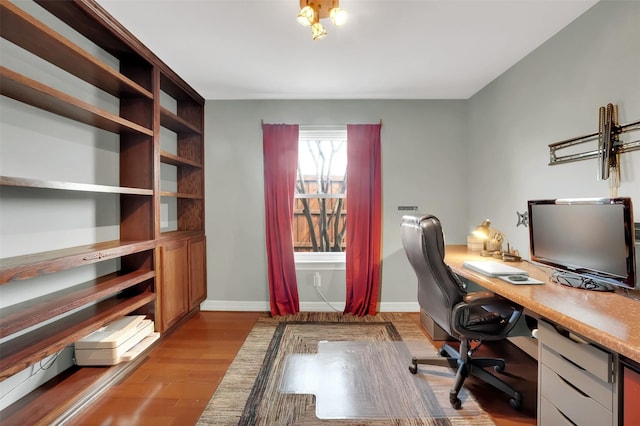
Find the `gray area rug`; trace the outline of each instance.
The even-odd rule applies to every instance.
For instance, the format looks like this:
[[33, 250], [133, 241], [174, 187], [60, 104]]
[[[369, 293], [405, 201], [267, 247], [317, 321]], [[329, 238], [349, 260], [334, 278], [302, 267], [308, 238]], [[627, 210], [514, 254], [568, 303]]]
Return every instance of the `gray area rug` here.
[[[428, 366], [417, 375], [411, 375], [408, 370], [411, 355], [426, 355], [426, 353], [413, 353], [415, 347], [432, 355], [436, 351], [413, 320], [407, 314], [383, 313], [374, 316], [358, 317], [333, 313], [302, 313], [292, 316], [273, 318], [266, 317], [258, 320], [198, 421], [199, 425], [460, 425], [494, 425], [489, 415], [482, 411], [472, 396], [463, 391], [460, 396], [463, 402], [463, 410], [453, 410], [448, 401], [448, 393], [455, 372], [447, 368]], [[369, 376], [375, 381], [367, 383], [367, 398], [386, 402], [363, 419], [362, 410], [345, 418], [319, 419], [316, 415], [316, 397], [312, 394], [292, 393], [286, 386], [304, 387], [302, 382], [282, 386], [283, 376], [290, 356], [312, 356], [318, 352], [318, 346], [327, 342], [359, 342], [363, 344], [377, 342], [394, 349], [387, 353], [379, 351], [363, 358], [369, 367], [360, 371], [362, 377]], [[332, 413], [331, 407], [324, 406], [320, 412]], [[398, 411], [399, 404], [409, 408]], [[394, 409], [384, 409], [385, 403]], [[356, 372], [358, 368], [354, 367], [349, 374]], [[360, 397], [366, 393], [360, 392], [355, 397]], [[397, 391], [406, 388], [406, 393]]]

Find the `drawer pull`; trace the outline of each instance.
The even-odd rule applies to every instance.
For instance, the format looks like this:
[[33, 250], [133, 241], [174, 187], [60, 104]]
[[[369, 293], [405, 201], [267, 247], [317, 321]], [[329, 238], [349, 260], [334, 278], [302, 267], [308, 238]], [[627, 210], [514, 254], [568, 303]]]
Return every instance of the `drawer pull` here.
[[578, 388], [568, 381], [561, 376], [556, 373], [557, 377], [558, 377], [566, 384], [572, 388], [577, 392], [584, 397], [589, 398], [590, 398], [590, 396], [582, 391], [582, 390]]
[[572, 421], [560, 410], [559, 411], [556, 407], [557, 412], [570, 424], [576, 426], [578, 424]]
[[561, 354], [558, 354], [560, 357], [566, 361], [582, 371], [587, 371], [586, 369], [577, 364], [573, 361], [565, 356]]

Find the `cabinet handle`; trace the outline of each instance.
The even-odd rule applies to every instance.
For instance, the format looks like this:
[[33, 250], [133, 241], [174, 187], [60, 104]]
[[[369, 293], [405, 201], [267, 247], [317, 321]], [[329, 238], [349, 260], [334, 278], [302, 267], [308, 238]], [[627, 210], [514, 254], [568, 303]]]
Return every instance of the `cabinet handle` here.
[[560, 410], [556, 407], [554, 407], [557, 411], [570, 425], [577, 426], [577, 424], [572, 421]]
[[590, 396], [582, 391], [582, 390], [578, 388], [568, 381], [558, 374], [556, 373], [557, 375], [562, 381], [575, 390], [583, 396], [589, 398], [590, 398]]
[[587, 371], [586, 369], [572, 361], [572, 360], [561, 354], [558, 354], [560, 357], [566, 361], [582, 371]]
[[84, 256], [82, 259], [86, 261], [97, 260], [106, 258], [114, 256], [116, 254], [113, 252], [96, 252], [98, 253], [94, 253]]

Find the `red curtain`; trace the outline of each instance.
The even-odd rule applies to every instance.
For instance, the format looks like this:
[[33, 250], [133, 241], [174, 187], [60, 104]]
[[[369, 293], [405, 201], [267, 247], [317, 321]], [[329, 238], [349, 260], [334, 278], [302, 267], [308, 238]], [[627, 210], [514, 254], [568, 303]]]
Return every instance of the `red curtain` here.
[[346, 219], [346, 236], [347, 240], [346, 259], [346, 303], [344, 312], [360, 316], [376, 314], [379, 289], [381, 240], [381, 161], [380, 124], [373, 125], [347, 125], [347, 189], [348, 211]]
[[293, 243], [293, 218], [294, 196], [298, 155], [298, 125], [274, 124], [263, 124], [264, 182], [265, 211], [266, 219], [266, 242], [271, 314], [274, 316], [299, 313], [299, 301], [296, 276]]

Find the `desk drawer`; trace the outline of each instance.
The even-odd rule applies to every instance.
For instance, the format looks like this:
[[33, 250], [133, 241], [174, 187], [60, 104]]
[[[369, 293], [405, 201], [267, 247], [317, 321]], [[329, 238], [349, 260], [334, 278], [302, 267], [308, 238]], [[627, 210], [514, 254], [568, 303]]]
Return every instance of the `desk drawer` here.
[[575, 426], [572, 422], [560, 412], [561, 411], [545, 398], [541, 398], [540, 403], [539, 401], [540, 406], [539, 415], [538, 419], [537, 424], [541, 426]]
[[562, 334], [552, 325], [544, 321], [539, 321], [538, 337], [540, 343], [545, 345], [566, 359], [578, 366], [584, 370], [588, 371], [596, 377], [605, 382], [613, 382], [613, 355], [587, 342], [580, 341], [578, 337], [571, 338], [566, 335]]
[[[574, 364], [573, 360], [567, 360], [545, 345], [541, 345], [541, 353], [540, 362], [553, 371], [572, 386], [587, 396], [595, 400], [608, 410], [613, 411], [614, 385], [598, 378]], [[546, 382], [542, 388], [543, 394], [546, 387]]]
[[[613, 415], [612, 411], [608, 410], [596, 401], [578, 390], [567, 382], [545, 365], [541, 364], [539, 367], [541, 371], [542, 388], [540, 401], [546, 399], [553, 402], [553, 404], [558, 410], [565, 417], [575, 424], [580, 425], [612, 425], [613, 421]], [[541, 412], [541, 419], [544, 413]]]

